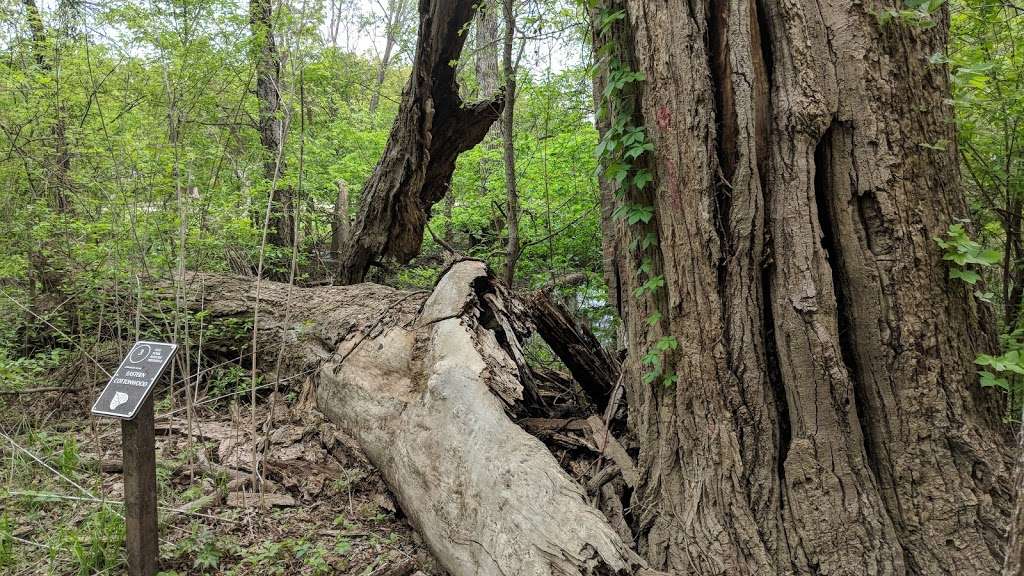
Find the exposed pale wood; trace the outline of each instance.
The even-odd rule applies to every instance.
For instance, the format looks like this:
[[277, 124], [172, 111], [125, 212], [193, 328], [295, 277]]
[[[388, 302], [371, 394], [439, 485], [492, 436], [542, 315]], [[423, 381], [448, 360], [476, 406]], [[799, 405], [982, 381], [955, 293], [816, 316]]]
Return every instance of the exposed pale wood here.
[[[260, 298], [267, 313], [261, 315], [259, 354], [275, 357], [283, 344], [281, 374], [315, 374], [317, 404], [327, 417], [354, 439], [391, 489], [406, 516], [444, 569], [454, 576], [503, 573], [525, 576], [633, 574], [645, 565], [586, 498], [584, 490], [565, 473], [544, 445], [509, 419], [507, 411], [520, 405], [524, 388], [514, 356], [525, 335], [524, 312], [488, 274], [483, 262], [462, 260], [452, 265], [432, 293], [406, 293], [371, 284], [315, 289], [294, 288], [263, 281]], [[249, 279], [199, 274], [194, 280], [206, 283], [205, 306], [212, 318], [247, 314], [255, 287]], [[282, 324], [286, 308], [291, 322]]]

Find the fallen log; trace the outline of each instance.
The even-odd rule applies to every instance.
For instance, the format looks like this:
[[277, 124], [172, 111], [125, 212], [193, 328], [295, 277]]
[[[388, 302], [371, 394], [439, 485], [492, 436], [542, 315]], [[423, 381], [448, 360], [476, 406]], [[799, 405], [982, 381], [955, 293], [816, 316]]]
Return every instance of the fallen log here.
[[[430, 294], [403, 292], [372, 284], [304, 289], [264, 281], [260, 288], [261, 310], [256, 342], [258, 355], [265, 363], [281, 357], [279, 374], [314, 373], [318, 408], [354, 439], [387, 483], [411, 524], [421, 535], [436, 559], [453, 576], [501, 574], [524, 576], [634, 574], [646, 568], [598, 509], [587, 503], [585, 491], [565, 473], [544, 445], [510, 420], [507, 412], [522, 400], [524, 389], [517, 358], [521, 353], [522, 309], [494, 282], [481, 261], [456, 262]], [[204, 284], [207, 313], [214, 317], [251, 316], [257, 286], [250, 279], [196, 274], [192, 282]]]

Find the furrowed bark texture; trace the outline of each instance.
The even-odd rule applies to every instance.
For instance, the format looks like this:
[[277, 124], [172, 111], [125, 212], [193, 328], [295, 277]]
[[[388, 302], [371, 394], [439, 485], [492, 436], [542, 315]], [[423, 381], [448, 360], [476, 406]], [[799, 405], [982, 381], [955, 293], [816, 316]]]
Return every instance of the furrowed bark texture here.
[[1013, 515], [1011, 519], [1009, 530], [1009, 537], [1003, 576], [1024, 576], [1024, 498], [1020, 497], [1024, 494], [1024, 427], [1018, 433], [1017, 461], [1015, 475], [1015, 486], [1013, 492], [1016, 496], [1017, 500]]
[[418, 254], [432, 206], [443, 198], [448, 189], [458, 155], [479, 143], [500, 114], [502, 106], [500, 97], [465, 106], [460, 98], [454, 69], [450, 64], [458, 59], [465, 41], [465, 26], [474, 14], [473, 0], [419, 0], [419, 31], [412, 75], [405, 89], [398, 113], [383, 155], [362, 192], [359, 209], [341, 262], [338, 281], [344, 285], [362, 281], [371, 265], [388, 256], [404, 263]]
[[[265, 281], [261, 288], [260, 354], [274, 360], [284, 345], [282, 375], [309, 374], [316, 380], [319, 409], [356, 439], [396, 495], [402, 509], [446, 571], [454, 576], [513, 574], [524, 576], [632, 574], [643, 570], [644, 564], [624, 543], [602, 514], [585, 500], [585, 493], [563, 470], [543, 444], [511, 421], [505, 409], [523, 396], [515, 355], [522, 353], [516, 320], [525, 316], [520, 304], [506, 297], [489, 276], [483, 263], [463, 260], [450, 269], [432, 293], [406, 293], [371, 284], [305, 290]], [[256, 286], [248, 279], [200, 276], [211, 318], [251, 317]]]
[[[966, 211], [960, 191], [946, 68], [928, 63], [928, 55], [945, 50], [947, 23], [943, 12], [930, 30], [877, 22], [884, 3], [737, 0], [702, 2], [624, 0], [627, 16], [612, 32], [624, 55], [647, 79], [636, 96], [642, 122], [653, 142], [655, 227], [659, 240], [654, 266], [667, 280], [661, 305], [633, 297], [641, 256], [629, 247], [638, 233], [618, 221], [605, 224], [605, 252], [611, 292], [625, 323], [630, 424], [640, 440], [641, 481], [632, 498], [641, 552], [657, 568], [685, 574], [994, 574], [1002, 564], [1009, 511], [1012, 438], [999, 420], [996, 400], [977, 385], [973, 357], [993, 345], [987, 314], [957, 282], [949, 281], [934, 239]], [[639, 359], [659, 335], [643, 321], [659, 305], [681, 346], [668, 361], [680, 378], [674, 387], [641, 385]], [[620, 202], [605, 190], [605, 215]], [[947, 142], [942, 151], [920, 146]]]

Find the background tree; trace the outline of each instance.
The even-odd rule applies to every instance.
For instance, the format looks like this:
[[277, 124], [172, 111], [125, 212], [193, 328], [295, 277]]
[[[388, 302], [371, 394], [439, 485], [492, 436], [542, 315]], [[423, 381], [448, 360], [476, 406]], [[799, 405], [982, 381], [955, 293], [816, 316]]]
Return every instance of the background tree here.
[[282, 105], [282, 88], [281, 61], [274, 32], [274, 13], [272, 0], [252, 0], [249, 5], [250, 17], [256, 64], [256, 93], [259, 103], [258, 127], [261, 143], [264, 149], [264, 178], [269, 185], [268, 216], [269, 228], [268, 241], [278, 246], [291, 246], [295, 240], [296, 224], [294, 212], [293, 191], [286, 186], [279, 185], [287, 166], [284, 154], [284, 141], [287, 135], [287, 112]]
[[379, 61], [376, 81], [370, 103], [370, 113], [375, 114], [379, 104], [380, 94], [387, 70], [391, 64], [396, 50], [400, 48], [400, 42], [407, 35], [410, 22], [415, 13], [415, 3], [411, 0], [387, 0], [386, 6], [378, 2], [384, 22], [384, 37], [385, 45]]

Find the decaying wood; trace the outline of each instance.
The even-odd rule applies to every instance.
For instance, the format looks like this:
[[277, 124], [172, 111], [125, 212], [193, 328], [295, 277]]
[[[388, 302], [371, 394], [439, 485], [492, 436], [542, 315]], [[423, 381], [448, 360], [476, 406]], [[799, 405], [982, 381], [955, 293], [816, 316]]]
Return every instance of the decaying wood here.
[[396, 119], [383, 155], [362, 191], [359, 209], [343, 253], [338, 275], [339, 283], [350, 284], [362, 281], [370, 266], [387, 256], [404, 263], [418, 254], [432, 206], [443, 198], [447, 192], [458, 155], [480, 143], [503, 108], [501, 96], [466, 106], [461, 99], [452, 62], [458, 61], [466, 38], [465, 27], [474, 14], [474, 0], [419, 0], [419, 33], [411, 78], [406, 86]]
[[600, 409], [604, 409], [619, 376], [619, 365], [596, 338], [589, 328], [578, 322], [565, 306], [555, 300], [548, 291], [542, 290], [534, 294], [530, 299], [529, 311], [538, 333], [564, 363], [589, 399]]
[[[645, 566], [598, 510], [587, 502], [584, 490], [564, 472], [546, 447], [510, 419], [506, 410], [523, 399], [524, 388], [513, 348], [521, 345], [515, 302], [506, 301], [481, 262], [463, 261], [453, 265], [431, 294], [402, 292], [371, 284], [303, 290], [265, 281], [261, 288], [262, 311], [257, 340], [260, 354], [275, 358], [283, 345], [281, 374], [315, 374], [318, 408], [353, 438], [392, 490], [400, 506], [440, 564], [452, 575], [509, 574], [528, 576], [634, 573]], [[205, 283], [205, 299], [211, 318], [250, 316], [256, 286], [245, 278], [196, 275], [192, 283]]]

